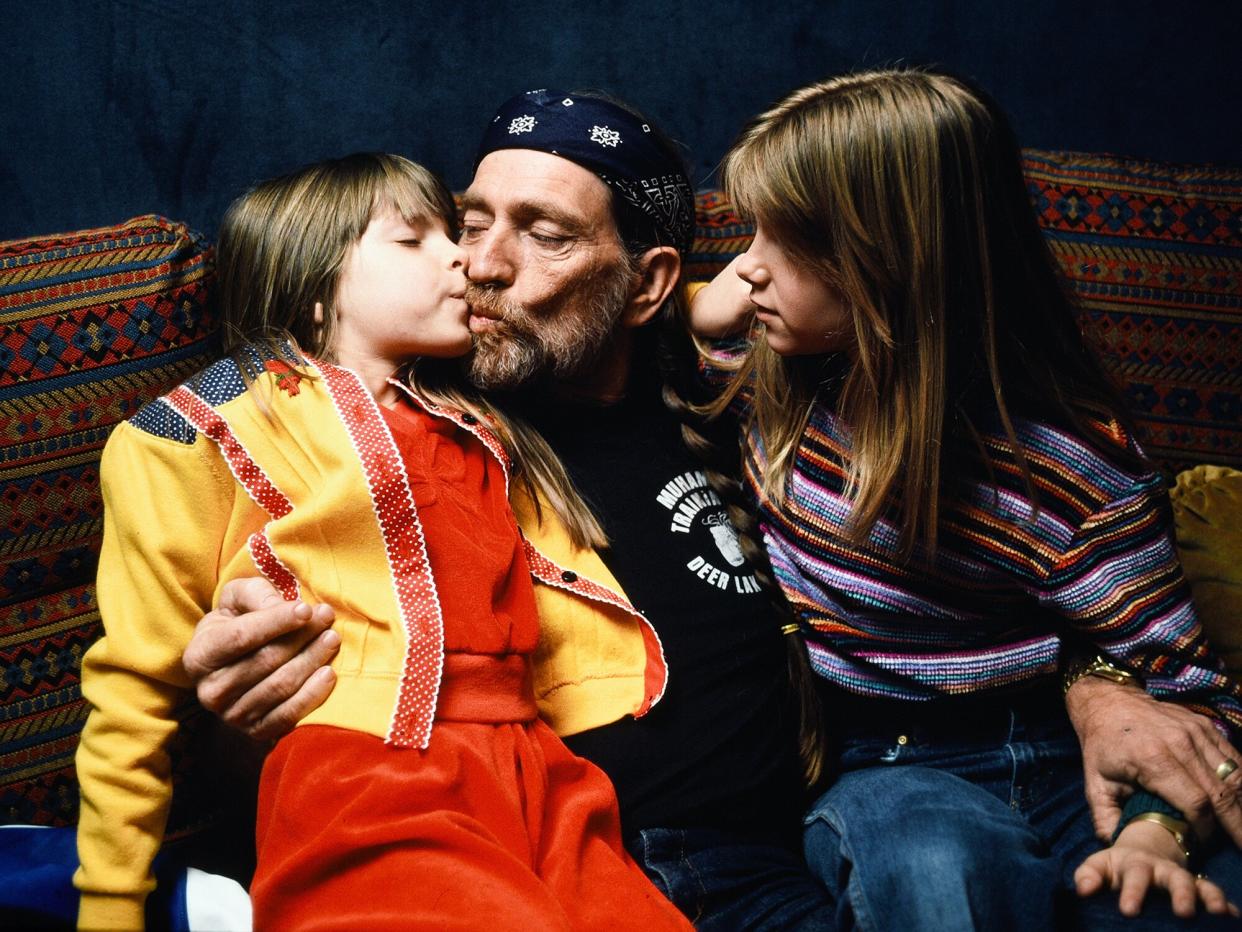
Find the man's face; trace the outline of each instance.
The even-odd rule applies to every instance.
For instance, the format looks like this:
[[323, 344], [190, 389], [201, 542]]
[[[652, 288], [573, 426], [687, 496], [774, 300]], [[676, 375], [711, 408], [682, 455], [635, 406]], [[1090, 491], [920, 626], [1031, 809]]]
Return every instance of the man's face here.
[[470, 378], [482, 389], [515, 388], [542, 374], [571, 379], [590, 370], [597, 362], [628, 299], [633, 277], [632, 263], [619, 242], [607, 186], [589, 170], [560, 157], [538, 151], [517, 149], [492, 152], [481, 161], [471, 185], [463, 198], [462, 245], [467, 253], [469, 285], [466, 297], [472, 308], [470, 327], [475, 335], [475, 350], [469, 361]]

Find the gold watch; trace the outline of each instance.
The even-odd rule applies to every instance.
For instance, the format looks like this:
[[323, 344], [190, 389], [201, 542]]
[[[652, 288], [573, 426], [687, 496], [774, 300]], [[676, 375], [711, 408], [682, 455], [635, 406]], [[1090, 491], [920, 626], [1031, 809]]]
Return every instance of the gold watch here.
[[1142, 688], [1143, 684], [1141, 678], [1132, 671], [1115, 665], [1099, 653], [1093, 659], [1077, 659], [1070, 662], [1062, 673], [1062, 682], [1063, 694], [1067, 694], [1072, 686], [1085, 676], [1092, 676], [1109, 680], [1120, 685], [1134, 685]]

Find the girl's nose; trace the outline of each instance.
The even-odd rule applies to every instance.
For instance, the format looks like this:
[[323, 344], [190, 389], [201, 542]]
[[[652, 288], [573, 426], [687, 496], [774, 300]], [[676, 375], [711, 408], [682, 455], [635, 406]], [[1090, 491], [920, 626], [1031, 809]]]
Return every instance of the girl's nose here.
[[764, 266], [755, 257], [749, 250], [740, 257], [735, 268], [736, 274], [744, 281], [753, 286], [760, 286], [768, 281], [768, 274]]

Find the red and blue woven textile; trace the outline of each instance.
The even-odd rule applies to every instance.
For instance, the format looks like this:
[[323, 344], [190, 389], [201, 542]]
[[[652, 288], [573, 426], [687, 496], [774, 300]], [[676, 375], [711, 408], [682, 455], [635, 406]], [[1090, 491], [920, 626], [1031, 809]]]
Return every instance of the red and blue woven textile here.
[[1174, 471], [1202, 462], [1242, 467], [1242, 171], [1174, 165], [1101, 156], [1028, 150], [1023, 161], [1031, 198], [1054, 255], [1082, 305], [1082, 325], [1106, 365], [1123, 386], [1130, 406], [1142, 427], [1147, 452]]
[[150, 215], [110, 228], [0, 244], [0, 822], [60, 825], [76, 822], [77, 792], [71, 761], [86, 709], [79, 690], [80, 659], [98, 633], [99, 617], [94, 596], [94, 575], [103, 526], [97, 463], [110, 428], [208, 362], [215, 353], [215, 320], [206, 303], [212, 268], [212, 248], [183, 225]]
[[[1203, 462], [1242, 467], [1242, 171], [1208, 166], [1185, 166], [1065, 152], [1024, 150], [1024, 169], [1034, 209], [1054, 257], [1082, 307], [1081, 324], [1105, 365], [1122, 386], [1150, 455], [1173, 472]], [[698, 233], [686, 268], [691, 280], [707, 280], [747, 247], [753, 232], [719, 190], [697, 194]]]

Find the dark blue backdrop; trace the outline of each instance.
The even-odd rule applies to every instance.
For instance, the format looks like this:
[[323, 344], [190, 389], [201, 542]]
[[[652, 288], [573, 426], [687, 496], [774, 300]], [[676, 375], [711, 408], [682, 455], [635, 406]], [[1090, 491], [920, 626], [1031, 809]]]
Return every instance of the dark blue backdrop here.
[[1185, 161], [1242, 162], [1242, 82], [1239, 78], [1235, 0], [1102, 2], [1042, 0], [946, 0], [795, 2], [616, 0], [604, 3], [297, 0], [293, 2], [117, 0], [0, 0], [0, 239], [112, 223], [136, 214], [155, 211], [212, 232], [227, 202], [251, 182], [314, 159], [360, 149], [390, 149], [420, 160], [463, 188], [477, 134], [497, 102], [517, 91], [540, 86], [603, 87], [646, 109], [690, 147], [697, 182], [704, 183], [744, 119], [797, 85], [843, 70], [896, 62], [939, 63], [978, 79], [1009, 109], [1023, 144]]

